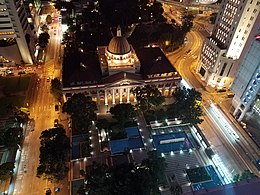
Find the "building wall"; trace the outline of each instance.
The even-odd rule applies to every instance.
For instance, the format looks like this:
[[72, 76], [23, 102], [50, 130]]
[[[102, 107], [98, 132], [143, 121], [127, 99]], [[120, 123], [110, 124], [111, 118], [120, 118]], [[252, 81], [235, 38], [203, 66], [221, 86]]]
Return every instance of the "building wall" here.
[[255, 25], [259, 23], [258, 16], [259, 18], [260, 6], [260, 0], [223, 0], [221, 6], [220, 11], [217, 17], [212, 34], [210, 38], [206, 39], [204, 46], [202, 50], [200, 63], [198, 65], [197, 69], [197, 73], [210, 85], [220, 88], [229, 88], [233, 82], [235, 66], [236, 66], [235, 60], [239, 59], [245, 45], [251, 32]]
[[[244, 115], [252, 108], [260, 89], [260, 57], [259, 53], [260, 49], [260, 38], [255, 38], [255, 39], [252, 43], [244, 59], [234, 80], [234, 82], [231, 88], [235, 95], [235, 96], [232, 103], [235, 108], [236, 108], [234, 114], [238, 119], [239, 121], [243, 119]], [[259, 36], [260, 34], [260, 27], [259, 29]]]
[[[25, 63], [32, 64], [33, 62], [32, 56], [33, 52], [33, 47], [34, 43], [33, 34], [31, 31], [30, 27], [27, 20], [27, 14], [24, 8], [22, 1], [18, 0], [0, 0], [0, 39], [16, 38], [15, 39], [17, 44], [20, 52], [21, 58]], [[25, 37], [27, 33], [30, 37], [30, 43], [28, 47], [28, 45]], [[17, 62], [15, 63], [19, 63], [21, 62]]]

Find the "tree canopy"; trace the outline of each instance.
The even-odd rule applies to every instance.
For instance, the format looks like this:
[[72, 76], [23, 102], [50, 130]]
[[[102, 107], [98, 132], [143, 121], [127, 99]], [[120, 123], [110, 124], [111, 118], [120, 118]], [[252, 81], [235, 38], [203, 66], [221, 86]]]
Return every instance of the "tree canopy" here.
[[201, 101], [202, 100], [201, 93], [197, 91], [193, 88], [191, 89], [187, 89], [184, 87], [182, 88], [176, 88], [173, 94], [175, 101], [171, 106], [170, 104], [168, 111], [173, 117], [182, 119], [185, 122], [187, 122], [195, 124], [201, 123], [203, 120], [199, 118], [202, 116]]
[[13, 169], [15, 168], [14, 163], [8, 162], [1, 164], [0, 167], [0, 181], [4, 181], [10, 178], [13, 174]]
[[133, 119], [136, 115], [134, 108], [134, 106], [128, 103], [129, 104], [124, 104], [124, 103], [122, 104], [118, 104], [113, 107], [110, 108], [110, 112], [113, 116], [113, 117], [117, 119], [117, 121], [121, 124], [122, 128], [126, 122], [130, 121], [134, 120]]
[[96, 120], [96, 114], [95, 112], [97, 109], [96, 103], [94, 102], [90, 96], [85, 96], [85, 95], [81, 93], [79, 94], [75, 94], [66, 102], [64, 104], [62, 108], [62, 112], [65, 112], [70, 115], [73, 121], [73, 125], [74, 125], [76, 131], [81, 132], [86, 132], [89, 128], [92, 123], [92, 121]]
[[235, 182], [241, 181], [253, 178], [256, 178], [257, 176], [248, 170], [243, 171], [241, 174], [236, 174], [233, 179], [234, 183]]
[[130, 195], [143, 195], [160, 194], [158, 189], [160, 181], [164, 175], [166, 164], [163, 158], [159, 156], [156, 150], [148, 153], [148, 159], [143, 161], [141, 164], [127, 164], [127, 163], [110, 167], [106, 165], [102, 165], [95, 162], [87, 167], [85, 176], [86, 180], [86, 190], [89, 195], [119, 195], [123, 194]]
[[3, 146], [10, 147], [17, 146], [17, 144], [21, 145], [21, 141], [23, 137], [23, 129], [20, 127], [9, 127], [11, 128], [1, 129], [0, 132], [0, 145], [5, 145]]
[[58, 101], [61, 101], [62, 95], [62, 85], [59, 79], [57, 78], [55, 78], [51, 80], [51, 92]]
[[147, 111], [153, 109], [151, 108], [156, 108], [161, 105], [165, 102], [165, 98], [164, 97], [158, 89], [153, 86], [147, 85], [143, 87], [136, 87], [133, 91], [134, 95], [136, 96], [137, 104], [137, 108], [142, 110], [143, 111]]
[[46, 46], [47, 46], [49, 42], [50, 36], [47, 32], [44, 32], [40, 34], [38, 38], [38, 45], [42, 48], [46, 48]]
[[63, 179], [66, 175], [68, 171], [68, 166], [67, 168], [66, 163], [70, 149], [70, 141], [68, 137], [67, 137], [64, 129], [60, 127], [58, 128], [53, 128], [42, 132], [40, 138], [40, 156], [39, 165], [37, 169], [37, 177], [54, 181], [58, 181]]

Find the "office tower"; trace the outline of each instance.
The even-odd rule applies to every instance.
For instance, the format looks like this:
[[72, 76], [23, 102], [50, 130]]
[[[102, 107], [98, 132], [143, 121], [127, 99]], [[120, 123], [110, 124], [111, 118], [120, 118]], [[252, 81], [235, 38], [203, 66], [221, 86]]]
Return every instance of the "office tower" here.
[[239, 58], [244, 47], [247, 41], [249, 36], [252, 29], [259, 21], [256, 20], [259, 14], [260, 6], [260, 0], [223, 0], [220, 7], [219, 13], [216, 20], [211, 36], [206, 39], [203, 46], [200, 58], [200, 61], [197, 67], [196, 71], [202, 78], [208, 84], [214, 87], [221, 88], [228, 88], [231, 86], [234, 77], [232, 69], [236, 69], [236, 65], [235, 61]]
[[253, 113], [260, 115], [260, 76], [260, 23], [258, 26], [258, 32], [254, 33], [253, 40], [250, 44], [249, 49], [245, 51], [245, 55], [232, 85], [231, 88], [235, 95], [233, 99], [232, 104], [235, 108], [234, 115], [240, 122], [247, 112], [252, 114]]
[[20, 64], [22, 60], [25, 64], [32, 64], [33, 62], [32, 57], [34, 45], [34, 36], [28, 23], [27, 16], [22, 0], [0, 0], [0, 56], [10, 61]]

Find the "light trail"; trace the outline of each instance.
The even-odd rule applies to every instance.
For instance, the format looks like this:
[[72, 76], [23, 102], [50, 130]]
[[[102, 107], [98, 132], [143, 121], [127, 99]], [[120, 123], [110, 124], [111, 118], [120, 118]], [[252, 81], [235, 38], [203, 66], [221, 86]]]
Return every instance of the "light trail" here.
[[[210, 109], [208, 109], [204, 107], [205, 111], [209, 114], [208, 115], [215, 123], [218, 127], [223, 136], [224, 136], [233, 150], [243, 163], [249, 171], [259, 174], [257, 172], [253, 171], [252, 167], [246, 162], [239, 152], [235, 147], [235, 145], [239, 146], [240, 140], [236, 138], [239, 138], [237, 134], [232, 134], [234, 133], [230, 130], [235, 130], [228, 124], [229, 126], [225, 125], [228, 123], [226, 119], [225, 118], [223, 112], [221, 115], [221, 113], [217, 107], [213, 104], [211, 104], [209, 108]], [[225, 130], [226, 127], [228, 128], [228, 134]]]
[[215, 104], [211, 103], [210, 105], [210, 109], [211, 108], [213, 112], [209, 112], [214, 115], [214, 118], [217, 123], [222, 127], [221, 130], [224, 131], [233, 137], [235, 141], [239, 141], [239, 137], [235, 130], [234, 130], [225, 118], [224, 114], [217, 108]]

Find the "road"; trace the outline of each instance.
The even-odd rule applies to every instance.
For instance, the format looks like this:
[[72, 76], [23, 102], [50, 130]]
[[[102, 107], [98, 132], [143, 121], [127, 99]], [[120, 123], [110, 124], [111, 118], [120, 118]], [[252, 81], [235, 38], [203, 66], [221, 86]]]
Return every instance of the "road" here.
[[[198, 60], [201, 50], [204, 38], [207, 33], [203, 28], [199, 28], [198, 22], [187, 36], [187, 43], [181, 48], [173, 53], [169, 54], [168, 57], [183, 78], [187, 83], [188, 86], [195, 88], [202, 93], [204, 116], [203, 115], [204, 122], [199, 126], [202, 128], [205, 135], [212, 145], [213, 149], [220, 157], [232, 175], [239, 173], [247, 169], [258, 175], [259, 174], [255, 166], [254, 161], [259, 158], [260, 154], [254, 143], [248, 139], [245, 134], [241, 134], [238, 129], [237, 125], [234, 125], [234, 121], [232, 121], [223, 113], [216, 114], [216, 110], [212, 108], [211, 102], [219, 99], [218, 96], [219, 94], [213, 91], [208, 91], [206, 86], [201, 83], [195, 72], [195, 67], [198, 62]], [[240, 139], [235, 141], [233, 133], [234, 131]], [[221, 110], [218, 107], [217, 110]]]
[[[14, 194], [29, 195], [36, 195], [45, 194], [46, 189], [49, 188], [53, 191], [54, 187], [60, 187], [62, 192], [57, 192], [57, 194], [68, 195], [68, 183], [62, 184], [56, 184], [50, 183], [46, 181], [36, 177], [36, 173], [39, 160], [39, 148], [40, 146], [39, 139], [41, 132], [45, 130], [53, 127], [54, 123], [54, 119], [60, 119], [59, 112], [55, 112], [54, 108], [55, 104], [59, 104], [50, 92], [51, 82], [47, 80], [48, 77], [52, 78], [56, 77], [60, 77], [60, 71], [58, 62], [59, 60], [60, 44], [60, 40], [62, 36], [61, 27], [59, 23], [55, 22], [51, 24], [51, 29], [49, 30], [50, 38], [49, 44], [46, 53], [46, 60], [45, 64], [41, 66], [41, 68], [37, 69], [37, 77], [31, 81], [26, 102], [28, 105], [30, 112], [30, 118], [35, 119], [35, 124], [34, 131], [26, 132], [25, 139], [22, 151], [21, 159], [15, 184]], [[36, 82], [36, 78], [40, 78], [40, 83]], [[51, 12], [56, 12], [52, 7]]]

